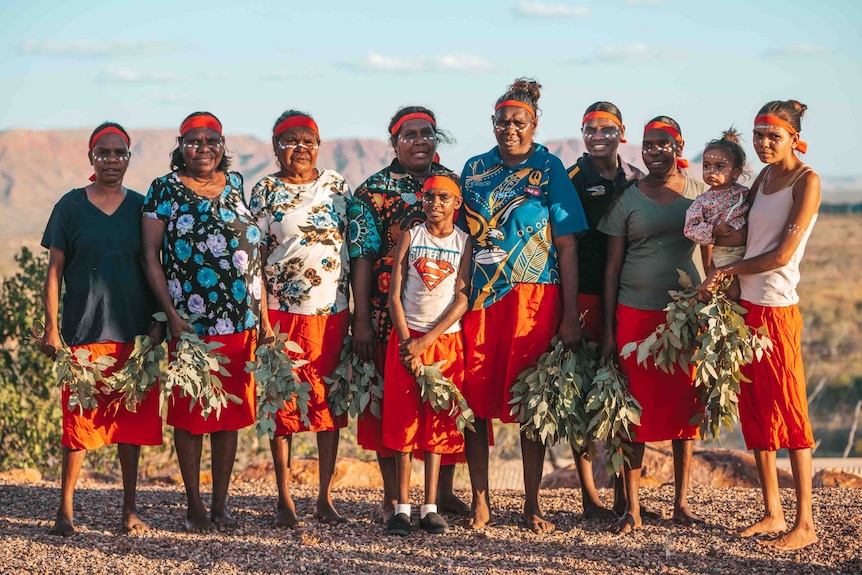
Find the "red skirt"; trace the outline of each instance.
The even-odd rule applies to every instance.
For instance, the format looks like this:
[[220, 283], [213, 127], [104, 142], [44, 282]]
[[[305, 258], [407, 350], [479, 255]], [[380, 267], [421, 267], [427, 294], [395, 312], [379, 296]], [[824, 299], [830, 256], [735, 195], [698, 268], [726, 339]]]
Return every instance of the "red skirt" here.
[[[679, 439], [695, 439], [698, 435], [698, 426], [688, 423], [694, 415], [703, 411], [704, 407], [698, 398], [698, 392], [693, 382], [694, 368], [684, 370], [677, 364], [673, 373], [668, 374], [655, 367], [651, 359], [647, 360], [645, 366], [637, 364], [635, 352], [626, 359], [620, 358], [620, 367], [629, 380], [629, 390], [642, 407], [641, 425], [633, 427], [637, 442], [652, 442]], [[666, 312], [662, 310], [640, 310], [618, 304], [616, 316], [617, 324], [616, 339], [619, 350], [629, 342], [639, 341], [649, 336], [659, 324], [666, 323]]]
[[751, 382], [741, 384], [739, 403], [740, 421], [747, 449], [774, 451], [781, 448], [796, 449], [810, 448], [814, 446], [813, 431], [809, 420], [805, 378], [801, 354], [801, 335], [803, 322], [797, 306], [767, 307], [741, 301], [742, 305], [747, 309], [746, 324], [754, 330], [764, 325], [773, 344], [771, 352], [763, 356], [761, 360], [744, 367], [742, 372]]
[[[167, 423], [173, 427], [185, 430], [194, 435], [199, 435], [223, 431], [235, 431], [249, 426], [255, 422], [255, 385], [252, 375], [244, 370], [246, 362], [253, 360], [253, 353], [256, 343], [256, 330], [248, 330], [228, 335], [200, 336], [204, 342], [219, 342], [224, 345], [214, 351], [223, 355], [230, 361], [222, 366], [229, 372], [231, 376], [219, 376], [225, 391], [240, 398], [242, 403], [237, 404], [230, 402], [222, 409], [219, 419], [213, 411], [206, 420], [202, 417], [200, 407], [196, 404], [190, 411], [191, 397], [181, 397], [176, 389], [168, 400], [167, 411]], [[176, 349], [176, 339], [169, 343], [170, 358], [174, 358]]]
[[[65, 386], [62, 391], [62, 445], [74, 450], [95, 449], [109, 444], [122, 443], [137, 445], [162, 445], [161, 420], [159, 412], [159, 389], [156, 385], [137, 407], [137, 412], [127, 411], [120, 392], [97, 396], [98, 406], [94, 409], [81, 412], [77, 408], [69, 412], [68, 401], [71, 394]], [[90, 360], [106, 355], [117, 359], [116, 363], [102, 372], [106, 377], [122, 367], [134, 350], [134, 343], [101, 342], [71, 347], [73, 353], [80, 348], [91, 351]]]
[[338, 365], [344, 339], [347, 334], [350, 319], [348, 309], [330, 316], [302, 315], [274, 310], [269, 310], [269, 318], [274, 327], [278, 322], [280, 332], [289, 334], [289, 339], [298, 344], [303, 350], [303, 354], [289, 354], [295, 359], [304, 359], [309, 362], [295, 370], [300, 380], [311, 384], [310, 399], [308, 409], [309, 427], [303, 423], [294, 401], [284, 403], [286, 407], [275, 414], [276, 429], [275, 435], [287, 435], [304, 431], [330, 431], [343, 428], [347, 425], [347, 414], [333, 418], [330, 412], [328, 402], [328, 387], [323, 378], [331, 375]]
[[496, 302], [484, 309], [468, 311], [462, 320], [466, 357], [464, 394], [477, 419], [499, 418], [504, 424], [517, 422], [516, 416], [510, 415], [511, 387], [518, 375], [526, 369], [535, 366], [542, 354], [548, 351], [552, 339], [558, 333], [562, 311], [562, 302], [558, 284], [516, 284], [511, 291]]
[[[383, 421], [383, 442], [385, 447], [401, 452], [419, 451], [444, 454], [464, 452], [464, 438], [457, 428], [454, 418], [443, 412], [437, 414], [428, 403], [422, 401], [418, 384], [414, 376], [402, 364], [398, 347], [400, 340], [393, 328], [389, 341], [386, 362], [384, 402], [385, 414]], [[444, 360], [443, 374], [453, 381], [458, 390], [463, 388], [464, 368], [463, 342], [461, 331], [442, 335], [422, 354], [422, 362], [427, 365]], [[410, 330], [411, 338], [421, 337], [424, 333]]]
[[603, 309], [601, 297], [597, 295], [587, 294], [579, 294], [578, 299], [578, 310], [582, 317], [584, 324], [582, 328], [583, 337], [590, 341], [600, 343], [603, 335]]

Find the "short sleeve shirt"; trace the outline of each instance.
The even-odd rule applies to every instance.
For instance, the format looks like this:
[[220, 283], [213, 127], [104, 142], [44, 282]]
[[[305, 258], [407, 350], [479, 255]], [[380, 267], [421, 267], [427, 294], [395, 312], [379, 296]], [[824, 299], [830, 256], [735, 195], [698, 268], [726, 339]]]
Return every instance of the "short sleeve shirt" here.
[[61, 333], [66, 343], [71, 346], [101, 342], [132, 342], [135, 336], [146, 333], [155, 310], [155, 302], [147, 283], [141, 264], [142, 251], [140, 218], [143, 196], [128, 189], [125, 198], [113, 214], [107, 215], [88, 200], [84, 189], [75, 189], [63, 196], [54, 208], [41, 241], [42, 247], [59, 249], [64, 253], [65, 263], [63, 271], [64, 292]]
[[347, 202], [352, 195], [342, 176], [331, 170], [320, 170], [316, 179], [308, 184], [290, 184], [273, 175], [266, 176], [253, 188], [249, 202], [251, 212], [257, 219], [267, 251], [267, 259], [264, 263], [264, 276], [267, 282], [267, 308], [303, 315], [328, 315], [347, 310], [349, 301], [349, 259], [346, 239], [347, 223]]
[[496, 147], [487, 153], [468, 160], [461, 175], [464, 201], [460, 223], [473, 239], [473, 266], [470, 309], [481, 309], [489, 306], [504, 296], [518, 283], [560, 284], [557, 254], [553, 239], [563, 235], [580, 233], [589, 227], [576, 192], [560, 160], [541, 145], [535, 144], [535, 151], [525, 162], [513, 167], [504, 164]]
[[586, 152], [567, 172], [580, 198], [590, 229], [578, 238], [579, 293], [594, 295], [602, 295], [604, 280], [604, 273], [607, 256], [607, 236], [597, 229], [598, 223], [605, 214], [614, 196], [627, 186], [643, 177], [643, 173], [637, 168], [623, 161], [618, 157], [618, 170], [613, 180], [605, 179], [595, 166]]
[[683, 270], [696, 283], [703, 279], [694, 262], [696, 244], [686, 237], [683, 232], [687, 210], [696, 196], [706, 188], [706, 184], [687, 178], [682, 195], [669, 204], [660, 204], [645, 196], [636, 184], [627, 188], [612, 205], [609, 211], [597, 228], [609, 236], [625, 237], [626, 249], [620, 276], [618, 303], [640, 310], [662, 310], [670, 301], [669, 290], [680, 289], [678, 269]]
[[[349, 229], [348, 233], [350, 258], [362, 258], [373, 260], [371, 295], [372, 322], [375, 328], [378, 342], [387, 342], [393, 325], [388, 310], [388, 305], [394, 250], [399, 238], [404, 232], [426, 221], [422, 203], [422, 184], [403, 168], [396, 157], [389, 166], [371, 176], [356, 190], [348, 208]], [[447, 175], [457, 178], [451, 171], [439, 164], [431, 163], [430, 175]]]
[[261, 291], [259, 244], [261, 240], [261, 232], [244, 200], [241, 175], [234, 172], [227, 173], [226, 187], [216, 198], [206, 198], [197, 194], [183, 184], [175, 171], [153, 181], [144, 204], [143, 217], [158, 219], [166, 223], [162, 264], [173, 305], [180, 313], [200, 315], [192, 324], [199, 335], [227, 335], [257, 328]]

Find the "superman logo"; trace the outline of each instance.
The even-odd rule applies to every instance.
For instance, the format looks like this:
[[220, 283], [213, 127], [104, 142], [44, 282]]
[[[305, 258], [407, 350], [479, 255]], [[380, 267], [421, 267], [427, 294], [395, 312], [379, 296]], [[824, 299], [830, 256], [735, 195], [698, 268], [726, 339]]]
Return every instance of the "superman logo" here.
[[449, 262], [420, 257], [415, 260], [413, 265], [430, 292], [444, 280], [455, 271], [453, 265]]

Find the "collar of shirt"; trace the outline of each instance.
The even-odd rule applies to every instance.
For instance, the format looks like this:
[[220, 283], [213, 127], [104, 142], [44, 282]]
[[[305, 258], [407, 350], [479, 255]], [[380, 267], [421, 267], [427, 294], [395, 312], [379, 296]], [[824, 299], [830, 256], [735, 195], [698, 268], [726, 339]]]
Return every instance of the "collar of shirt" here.
[[503, 162], [499, 154], [499, 147], [495, 146], [491, 151], [490, 154], [496, 164], [502, 165], [511, 170], [515, 170], [526, 167], [542, 169], [549, 153], [547, 148], [540, 144], [534, 142], [533, 145], [535, 148], [534, 152], [525, 160], [515, 166], [509, 166]]

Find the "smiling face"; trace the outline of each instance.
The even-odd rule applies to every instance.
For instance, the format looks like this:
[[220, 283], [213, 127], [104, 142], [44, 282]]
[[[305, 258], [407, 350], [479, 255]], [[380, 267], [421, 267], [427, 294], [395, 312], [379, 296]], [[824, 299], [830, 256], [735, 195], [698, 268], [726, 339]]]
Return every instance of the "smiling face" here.
[[499, 147], [500, 156], [504, 160], [521, 158], [530, 151], [537, 125], [537, 119], [526, 109], [516, 106], [505, 106], [496, 112], [492, 118], [495, 136]]
[[195, 128], [185, 133], [180, 139], [180, 144], [187, 172], [194, 177], [208, 177], [215, 173], [224, 155], [224, 139], [216, 130], [209, 128]]
[[436, 152], [437, 136], [433, 126], [426, 120], [418, 118], [406, 121], [402, 124], [397, 134], [392, 136], [392, 142], [398, 161], [410, 174], [424, 174], [428, 172]]
[[273, 140], [274, 150], [283, 173], [288, 176], [307, 178], [312, 174], [316, 166], [320, 140], [315, 131], [307, 127], [297, 126], [288, 129], [281, 133], [278, 138]]
[[426, 215], [426, 219], [434, 223], [452, 221], [454, 213], [462, 204], [462, 197], [444, 189], [436, 188], [431, 188], [424, 191], [422, 196], [423, 206], [423, 210]]
[[115, 185], [122, 182], [129, 164], [130, 152], [123, 138], [119, 134], [108, 133], [98, 139], [89, 155], [91, 164], [94, 168], [97, 182], [107, 185]]
[[590, 156], [598, 159], [602, 159], [616, 156], [620, 141], [624, 136], [624, 128], [622, 129], [612, 120], [608, 118], [594, 118], [587, 121], [582, 128], [582, 133], [586, 149]]
[[798, 143], [799, 138], [799, 134], [792, 134], [782, 127], [769, 124], [756, 125], [753, 132], [752, 144], [761, 162], [768, 164], [775, 163], [785, 159], [792, 154], [795, 147]]
[[719, 189], [729, 187], [738, 179], [742, 172], [741, 168], [734, 167], [734, 159], [730, 151], [724, 148], [708, 148], [703, 155], [703, 163], [702, 165], [704, 182], [714, 189]]
[[659, 178], [664, 178], [673, 172], [677, 170], [676, 160], [681, 157], [684, 143], [678, 142], [673, 136], [662, 130], [652, 129], [645, 132], [642, 144], [642, 159], [648, 170], [650, 175]]

